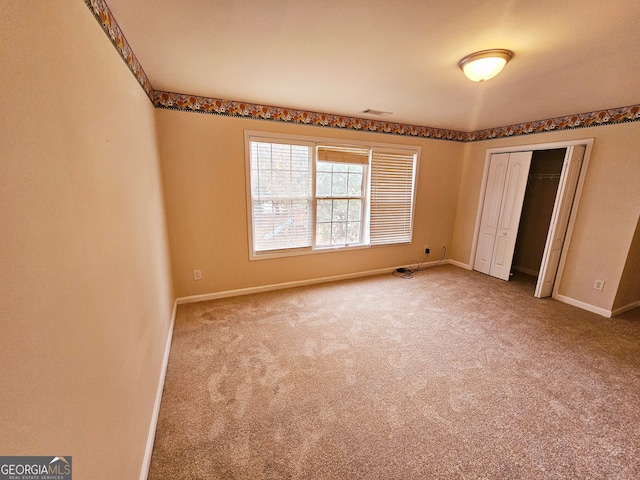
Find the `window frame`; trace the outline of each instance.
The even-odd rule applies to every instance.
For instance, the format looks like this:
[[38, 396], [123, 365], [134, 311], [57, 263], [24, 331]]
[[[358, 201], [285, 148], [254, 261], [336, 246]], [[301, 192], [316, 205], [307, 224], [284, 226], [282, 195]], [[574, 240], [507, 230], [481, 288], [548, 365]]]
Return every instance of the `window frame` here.
[[[371, 152], [370, 147], [367, 156], [367, 162], [332, 161], [327, 159], [320, 159], [319, 149], [326, 148], [337, 150], [341, 147], [353, 147], [353, 145], [336, 145], [333, 141], [329, 147], [325, 141], [321, 144], [316, 144], [315, 152], [315, 156], [312, 161], [314, 171], [313, 173], [314, 179], [312, 187], [314, 206], [314, 219], [315, 233], [313, 237], [313, 250], [330, 249], [340, 249], [358, 247], [365, 247], [369, 246], [368, 223], [369, 225], [369, 208], [370, 182], [371, 178], [370, 174]], [[351, 200], [356, 199], [361, 200], [360, 219], [360, 241], [356, 243], [347, 243], [343, 245], [318, 245], [317, 240], [318, 236], [317, 232], [318, 224], [318, 204], [319, 200]], [[353, 196], [348, 194], [348, 182], [347, 185], [347, 192], [344, 196], [336, 195], [319, 195], [317, 191], [318, 177], [318, 162], [334, 164], [342, 163], [349, 166], [354, 165], [363, 165], [361, 191], [359, 196]], [[360, 144], [355, 147], [365, 150]], [[348, 181], [349, 172], [347, 172], [347, 183]], [[330, 224], [334, 225], [333, 218]]]
[[[288, 256], [287, 252], [293, 252], [288, 255], [309, 253], [313, 248], [315, 233], [311, 233], [310, 245], [287, 248], [275, 249], [263, 251], [256, 251], [253, 236], [254, 226], [254, 216], [252, 186], [251, 142], [258, 142], [285, 145], [293, 145], [302, 146], [308, 148], [310, 156], [309, 161], [309, 173], [311, 182], [315, 171], [314, 160], [314, 152], [316, 147], [314, 142], [309, 142], [303, 139], [284, 139], [280, 137], [257, 137], [253, 136], [246, 140], [246, 155], [247, 161], [246, 166], [247, 170], [245, 175], [247, 184], [247, 215], [249, 234], [249, 248], [251, 256], [257, 258], [269, 258], [273, 256]], [[315, 228], [314, 186], [312, 181], [311, 188], [306, 198], [309, 206], [309, 216], [310, 228]]]
[[[245, 150], [246, 209], [248, 232], [248, 251], [250, 260], [257, 260], [316, 254], [339, 251], [364, 249], [412, 244], [418, 174], [420, 162], [421, 147], [417, 145], [398, 143], [387, 143], [346, 140], [328, 137], [305, 136], [272, 132], [244, 130]], [[254, 248], [253, 227], [253, 203], [251, 177], [251, 142], [261, 142], [312, 146], [311, 171], [311, 204], [312, 240], [310, 246], [256, 252]], [[363, 204], [362, 210], [361, 243], [357, 244], [338, 245], [328, 246], [316, 245], [316, 234], [317, 202], [319, 198], [316, 194], [318, 151], [318, 146], [351, 147], [360, 147], [369, 149], [369, 161], [365, 168], [366, 181], [363, 181], [364, 187], [362, 194]], [[372, 246], [369, 234], [370, 230], [370, 213], [372, 189], [371, 183], [372, 167], [372, 154], [374, 150], [387, 150], [396, 151], [400, 150], [414, 155], [410, 225], [410, 240], [406, 242], [390, 243]]]

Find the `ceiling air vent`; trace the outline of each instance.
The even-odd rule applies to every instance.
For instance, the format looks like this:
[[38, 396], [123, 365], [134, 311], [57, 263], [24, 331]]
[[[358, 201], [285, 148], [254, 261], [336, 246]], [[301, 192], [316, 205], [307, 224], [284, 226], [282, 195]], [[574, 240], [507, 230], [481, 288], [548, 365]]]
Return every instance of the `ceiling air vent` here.
[[360, 112], [361, 113], [372, 115], [383, 116], [391, 115], [394, 112], [390, 112], [373, 109], [366, 109]]

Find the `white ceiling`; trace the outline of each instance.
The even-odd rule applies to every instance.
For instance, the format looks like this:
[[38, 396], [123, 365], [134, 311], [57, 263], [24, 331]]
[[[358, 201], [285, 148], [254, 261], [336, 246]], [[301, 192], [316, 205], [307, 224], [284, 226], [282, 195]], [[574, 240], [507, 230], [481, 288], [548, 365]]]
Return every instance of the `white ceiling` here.
[[[105, 0], [155, 89], [303, 110], [455, 130], [470, 131], [640, 103], [640, 0], [176, 0]], [[516, 54], [500, 75], [482, 84], [466, 80], [456, 63], [468, 53], [490, 48], [507, 48]], [[367, 108], [394, 112], [391, 116], [379, 117], [358, 113]]]

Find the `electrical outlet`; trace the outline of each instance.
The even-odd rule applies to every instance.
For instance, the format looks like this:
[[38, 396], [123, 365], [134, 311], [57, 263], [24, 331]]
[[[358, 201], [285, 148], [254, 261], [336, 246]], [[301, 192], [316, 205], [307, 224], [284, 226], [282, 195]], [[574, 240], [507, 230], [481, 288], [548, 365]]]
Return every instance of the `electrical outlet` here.
[[429, 253], [430, 255], [430, 249], [428, 245], [425, 245], [424, 248], [424, 253], [428, 255]]
[[193, 280], [196, 281], [200, 280], [202, 279], [202, 275], [201, 270], [193, 270]]
[[593, 287], [594, 289], [599, 291], [603, 291], [605, 282], [604, 280], [596, 279], [594, 282]]

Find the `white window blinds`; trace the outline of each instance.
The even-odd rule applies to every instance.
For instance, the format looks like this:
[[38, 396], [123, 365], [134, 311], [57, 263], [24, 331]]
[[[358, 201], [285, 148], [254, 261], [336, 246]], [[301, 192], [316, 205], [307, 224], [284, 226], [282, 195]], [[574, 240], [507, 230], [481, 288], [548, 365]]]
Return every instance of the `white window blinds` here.
[[416, 154], [412, 151], [397, 151], [373, 149], [371, 164], [370, 232], [370, 245], [378, 245], [404, 243], [410, 243], [412, 236], [413, 202], [415, 178]]
[[311, 172], [312, 146], [302, 145], [251, 141], [251, 180], [252, 224], [254, 251], [259, 252], [306, 247], [310, 247], [312, 243], [313, 228], [312, 217], [312, 195]]
[[369, 164], [369, 148], [363, 147], [335, 146], [330, 146], [319, 146], [317, 150], [318, 154], [318, 160], [326, 162], [350, 163], [357, 164]]

